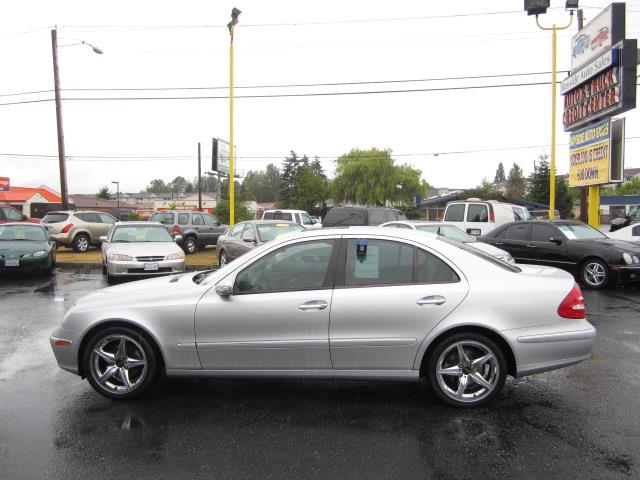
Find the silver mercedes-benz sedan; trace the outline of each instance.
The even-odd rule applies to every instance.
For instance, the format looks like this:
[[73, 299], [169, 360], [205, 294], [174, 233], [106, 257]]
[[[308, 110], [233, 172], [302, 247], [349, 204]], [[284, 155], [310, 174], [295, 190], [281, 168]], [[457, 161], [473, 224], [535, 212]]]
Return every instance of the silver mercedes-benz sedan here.
[[112, 228], [106, 237], [100, 237], [103, 262], [103, 273], [106, 274], [109, 282], [119, 277], [161, 275], [184, 272], [185, 267], [185, 255], [183, 251], [176, 243], [181, 237], [173, 238], [167, 231], [164, 226], [157, 222], [117, 222]]
[[142, 395], [162, 376], [251, 376], [411, 380], [426, 378], [439, 398], [455, 406], [475, 406], [488, 402], [500, 391], [507, 375], [522, 376], [563, 367], [588, 359], [597, 333], [586, 319], [583, 297], [571, 274], [551, 267], [509, 265], [481, 251], [444, 237], [411, 230], [353, 227], [300, 232], [284, 235], [251, 251], [218, 270], [145, 280], [103, 289], [80, 299], [66, 314], [60, 326], [53, 331], [50, 342], [60, 367], [86, 378], [98, 392], [110, 398], [127, 399]]

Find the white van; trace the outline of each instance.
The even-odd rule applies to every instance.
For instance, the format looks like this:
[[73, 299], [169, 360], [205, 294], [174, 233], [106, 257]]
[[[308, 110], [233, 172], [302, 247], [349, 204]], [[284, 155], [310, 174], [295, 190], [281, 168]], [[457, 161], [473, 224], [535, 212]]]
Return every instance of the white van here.
[[301, 210], [273, 209], [271, 210], [266, 210], [262, 216], [262, 220], [283, 220], [297, 223], [308, 229], [314, 229], [321, 228], [322, 224], [313, 220], [307, 212]]
[[509, 222], [527, 220], [531, 220], [532, 216], [525, 207], [513, 204], [505, 203], [493, 200], [485, 201], [475, 198], [467, 199], [469, 200], [449, 202], [444, 213], [443, 222], [449, 223], [455, 225], [470, 235], [478, 236], [486, 234], [495, 228]]

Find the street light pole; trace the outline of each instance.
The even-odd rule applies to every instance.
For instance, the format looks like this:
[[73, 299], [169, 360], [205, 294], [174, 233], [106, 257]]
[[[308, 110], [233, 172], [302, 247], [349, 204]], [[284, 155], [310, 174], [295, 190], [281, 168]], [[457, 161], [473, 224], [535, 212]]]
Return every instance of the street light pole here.
[[227, 26], [228, 26], [230, 34], [230, 40], [229, 57], [230, 61], [229, 66], [230, 69], [229, 74], [230, 83], [229, 87], [230, 123], [229, 162], [230, 160], [229, 187], [229, 200], [230, 204], [229, 211], [229, 225], [233, 227], [235, 216], [235, 191], [234, 150], [233, 127], [233, 74], [234, 70], [233, 65], [233, 50], [234, 28], [238, 21], [238, 17], [242, 11], [234, 7], [231, 13], [232, 19]]
[[570, 9], [570, 21], [566, 26], [559, 27], [555, 24], [551, 27], [543, 27], [539, 22], [538, 16], [536, 13], [536, 23], [539, 28], [543, 30], [550, 30], [552, 33], [552, 80], [551, 84], [552, 90], [551, 136], [551, 153], [550, 176], [550, 190], [549, 213], [549, 219], [554, 221], [555, 215], [555, 191], [556, 183], [555, 179], [556, 171], [555, 167], [556, 153], [556, 124], [557, 72], [557, 31], [566, 29], [571, 26], [573, 19], [573, 11]]
[[55, 101], [56, 113], [57, 135], [58, 150], [61, 199], [63, 211], [69, 209], [67, 190], [66, 162], [61, 103], [58, 61], [57, 29], [51, 29], [52, 54], [53, 58], [54, 82]]
[[117, 186], [117, 208], [118, 210], [120, 206], [119, 203], [119, 181], [113, 181], [110, 183], [118, 185]]

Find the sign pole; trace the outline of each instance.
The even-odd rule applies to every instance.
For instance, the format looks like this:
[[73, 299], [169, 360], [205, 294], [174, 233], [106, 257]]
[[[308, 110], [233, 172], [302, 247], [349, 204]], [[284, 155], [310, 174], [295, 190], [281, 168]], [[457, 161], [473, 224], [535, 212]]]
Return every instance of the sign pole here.
[[600, 205], [600, 185], [592, 185], [588, 187], [588, 224], [593, 227], [597, 229], [600, 227], [599, 205]]

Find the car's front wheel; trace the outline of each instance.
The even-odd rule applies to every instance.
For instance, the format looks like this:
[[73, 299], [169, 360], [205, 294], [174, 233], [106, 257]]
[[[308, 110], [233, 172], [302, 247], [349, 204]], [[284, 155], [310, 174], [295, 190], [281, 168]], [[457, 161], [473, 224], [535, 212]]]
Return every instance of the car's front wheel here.
[[598, 259], [588, 259], [583, 265], [581, 271], [581, 280], [584, 285], [593, 289], [600, 289], [605, 287], [609, 282], [609, 270], [606, 264], [602, 261]]
[[117, 399], [130, 399], [140, 396], [154, 384], [160, 374], [160, 367], [156, 353], [151, 344], [144, 335], [136, 330], [126, 327], [108, 327], [95, 334], [89, 341], [83, 355], [83, 366], [89, 382], [97, 392], [107, 397]]
[[506, 379], [507, 367], [504, 355], [498, 346], [490, 339], [483, 335], [472, 333], [458, 333], [442, 340], [431, 353], [427, 366], [427, 376], [430, 384], [436, 395], [442, 400], [452, 405], [460, 407], [475, 407], [489, 402], [502, 388]]

